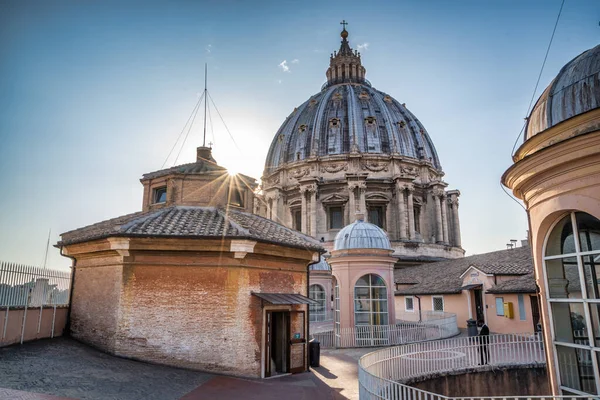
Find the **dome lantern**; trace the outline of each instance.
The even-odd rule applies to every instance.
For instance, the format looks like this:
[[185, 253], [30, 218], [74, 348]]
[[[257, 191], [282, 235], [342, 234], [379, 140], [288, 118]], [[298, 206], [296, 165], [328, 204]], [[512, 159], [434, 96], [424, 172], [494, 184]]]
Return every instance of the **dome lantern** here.
[[330, 65], [326, 72], [327, 82], [326, 87], [341, 83], [354, 83], [365, 84], [365, 79], [366, 69], [362, 66], [361, 61], [360, 53], [352, 50], [347, 39], [349, 34], [345, 27], [347, 23], [344, 19], [341, 23], [344, 27], [340, 35], [342, 39], [339, 51], [332, 54], [330, 58]]

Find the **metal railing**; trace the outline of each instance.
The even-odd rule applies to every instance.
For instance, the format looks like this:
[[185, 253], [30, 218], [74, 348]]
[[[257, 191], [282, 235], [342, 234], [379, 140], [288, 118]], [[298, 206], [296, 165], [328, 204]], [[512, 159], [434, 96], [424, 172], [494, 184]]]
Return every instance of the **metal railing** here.
[[504, 334], [485, 337], [465, 337], [418, 343], [382, 349], [363, 356], [358, 362], [359, 388], [360, 399], [410, 400], [425, 399], [429, 400], [498, 399], [514, 399], [518, 398], [537, 399], [572, 398], [589, 398], [584, 396], [528, 396], [468, 397], [450, 397], [415, 388], [407, 385], [412, 381], [451, 372], [470, 371], [492, 367], [527, 365], [545, 365], [545, 355], [542, 337], [538, 334]]
[[70, 272], [42, 268], [14, 263], [0, 262], [0, 307], [55, 306], [69, 305]]
[[336, 332], [331, 324], [331, 330], [312, 333], [310, 337], [319, 341], [322, 348], [376, 347], [381, 346], [393, 346], [402, 344], [441, 339], [457, 335], [459, 333], [455, 314], [440, 312], [424, 312], [420, 320], [407, 321], [404, 317], [393, 325], [362, 325], [340, 329]]

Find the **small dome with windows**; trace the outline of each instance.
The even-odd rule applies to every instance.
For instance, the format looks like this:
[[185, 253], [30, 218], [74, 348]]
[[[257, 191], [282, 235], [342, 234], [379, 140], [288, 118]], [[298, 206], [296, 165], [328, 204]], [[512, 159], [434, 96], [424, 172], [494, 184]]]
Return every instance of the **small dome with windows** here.
[[321, 256], [319, 262], [311, 265], [309, 266], [309, 270], [312, 271], [331, 271], [331, 268], [323, 256]]
[[339, 231], [335, 238], [334, 245], [334, 250], [361, 249], [379, 249], [392, 250], [390, 241], [385, 231], [376, 225], [365, 222], [359, 218], [353, 223], [348, 225]]

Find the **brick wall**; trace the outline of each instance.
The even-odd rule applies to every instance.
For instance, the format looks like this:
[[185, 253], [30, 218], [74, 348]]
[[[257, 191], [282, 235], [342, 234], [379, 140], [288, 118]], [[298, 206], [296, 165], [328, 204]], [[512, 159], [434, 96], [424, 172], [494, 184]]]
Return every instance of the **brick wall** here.
[[[72, 307], [72, 330], [74, 338], [119, 356], [175, 366], [249, 377], [260, 377], [264, 324], [261, 300], [250, 292], [281, 293], [298, 293], [306, 295], [307, 259], [284, 257], [289, 250], [273, 245], [261, 245], [261, 254], [249, 254], [243, 259], [233, 258], [233, 253], [217, 253], [182, 251], [131, 251], [122, 257], [121, 265], [102, 265], [115, 263], [114, 254], [98, 253], [96, 257], [85, 257], [77, 262]], [[307, 306], [293, 306], [286, 309], [306, 311]], [[148, 239], [139, 239], [147, 249]], [[194, 242], [179, 241], [180, 246]]]
[[123, 356], [177, 366], [237, 375], [259, 377], [261, 368], [262, 312], [260, 299], [250, 295], [252, 291], [306, 293], [306, 274], [238, 267], [137, 266], [131, 266], [124, 269], [124, 286], [115, 346], [115, 354]]
[[71, 333], [75, 338], [111, 353], [114, 349], [114, 342], [117, 325], [119, 300], [121, 296], [122, 282], [122, 266], [117, 265], [113, 266], [76, 267], [71, 309]]

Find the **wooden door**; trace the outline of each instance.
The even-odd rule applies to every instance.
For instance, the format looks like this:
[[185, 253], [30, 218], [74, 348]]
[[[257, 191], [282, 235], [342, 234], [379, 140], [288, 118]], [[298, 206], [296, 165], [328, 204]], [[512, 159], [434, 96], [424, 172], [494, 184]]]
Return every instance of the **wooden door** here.
[[265, 364], [264, 366], [265, 370], [265, 377], [271, 377], [271, 342], [272, 320], [272, 311], [266, 311], [265, 322], [265, 356], [264, 360]]

